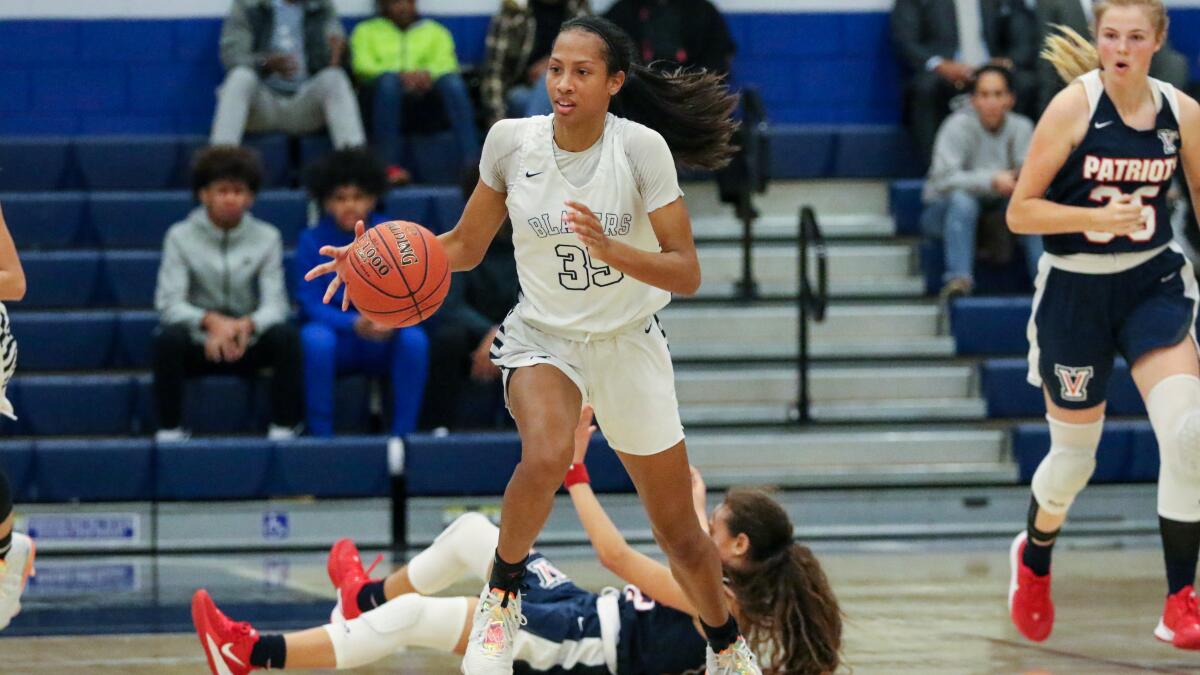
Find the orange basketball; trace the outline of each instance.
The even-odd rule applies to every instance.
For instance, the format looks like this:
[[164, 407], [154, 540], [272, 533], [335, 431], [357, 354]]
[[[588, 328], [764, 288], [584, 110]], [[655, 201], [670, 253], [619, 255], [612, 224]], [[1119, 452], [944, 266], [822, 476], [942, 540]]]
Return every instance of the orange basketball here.
[[441, 243], [432, 232], [418, 224], [405, 221], [390, 221], [374, 226], [354, 241], [348, 258], [347, 291], [353, 304], [362, 315], [380, 325], [399, 328], [415, 325], [428, 318], [442, 305], [449, 289], [451, 277], [447, 256]]

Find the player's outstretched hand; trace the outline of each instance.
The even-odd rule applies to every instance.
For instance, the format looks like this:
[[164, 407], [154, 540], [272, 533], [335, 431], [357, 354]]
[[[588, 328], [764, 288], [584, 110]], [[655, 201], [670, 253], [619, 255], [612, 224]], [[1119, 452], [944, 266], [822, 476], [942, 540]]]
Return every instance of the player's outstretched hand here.
[[[319, 250], [320, 254], [332, 259], [314, 267], [305, 274], [304, 281], [310, 281], [330, 273], [335, 273], [335, 277], [330, 281], [323, 298], [323, 302], [328, 304], [341, 286], [345, 283], [344, 266], [354, 242], [340, 247], [324, 246]], [[365, 223], [361, 220], [355, 224], [355, 241], [365, 233]], [[349, 294], [343, 294], [342, 307], [343, 312], [349, 308]]]
[[590, 404], [586, 404], [582, 407], [580, 416], [574, 434], [574, 446], [575, 450], [572, 463], [577, 464], [583, 463], [589, 446], [592, 435], [597, 428], [593, 423], [593, 408]]
[[1097, 231], [1110, 233], [1118, 236], [1127, 235], [1140, 231], [1145, 227], [1145, 217], [1142, 212], [1143, 205], [1140, 199], [1127, 194], [1122, 194], [1109, 200], [1107, 204], [1101, 208], [1095, 210], [1096, 226], [1090, 229]]

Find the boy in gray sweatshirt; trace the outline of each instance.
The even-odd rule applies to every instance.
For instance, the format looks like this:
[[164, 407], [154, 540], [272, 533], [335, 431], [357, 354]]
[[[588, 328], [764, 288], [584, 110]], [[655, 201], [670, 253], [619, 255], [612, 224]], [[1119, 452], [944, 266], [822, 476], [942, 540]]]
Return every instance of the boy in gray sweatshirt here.
[[193, 192], [201, 205], [167, 231], [154, 301], [161, 320], [154, 344], [154, 388], [159, 422], [158, 441], [184, 440], [188, 434], [181, 428], [185, 378], [210, 374], [232, 374], [250, 378], [263, 368], [271, 369], [271, 439], [292, 438], [301, 420], [301, 354], [297, 330], [288, 321], [289, 308], [282, 264], [282, 238], [277, 228], [248, 214], [261, 181], [262, 169], [256, 153], [232, 146], [213, 146], [199, 151], [193, 165]]
[[[994, 210], [1004, 211], [1015, 186], [1017, 173], [1025, 158], [1033, 131], [1033, 122], [1024, 116], [1010, 111], [1015, 103], [1009, 72], [1000, 66], [989, 65], [979, 69], [972, 86], [971, 105], [948, 117], [937, 133], [932, 164], [923, 191], [924, 210], [921, 226], [926, 234], [943, 241], [945, 269], [941, 294], [944, 299], [970, 293], [973, 288], [976, 229], [981, 213]], [[1036, 263], [1042, 252], [1040, 236], [1023, 236], [1018, 238], [1025, 252], [1030, 274], [1036, 276]]]

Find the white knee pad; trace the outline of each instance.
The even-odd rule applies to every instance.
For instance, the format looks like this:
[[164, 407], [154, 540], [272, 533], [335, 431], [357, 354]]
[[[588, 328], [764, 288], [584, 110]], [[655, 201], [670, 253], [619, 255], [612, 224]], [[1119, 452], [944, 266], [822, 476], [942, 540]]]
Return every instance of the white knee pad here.
[[1072, 424], [1059, 421], [1047, 415], [1050, 431], [1051, 446], [1049, 453], [1039, 465], [1032, 480], [1032, 490], [1040, 509], [1054, 515], [1065, 515], [1076, 496], [1087, 484], [1095, 468], [1095, 454], [1098, 447], [1103, 427], [1103, 419], [1089, 424]]
[[480, 513], [468, 512], [458, 518], [438, 536], [433, 544], [413, 558], [408, 565], [409, 580], [417, 591], [426, 595], [439, 592], [470, 573], [481, 583], [487, 579], [498, 542], [499, 529]]
[[1159, 382], [1146, 396], [1146, 407], [1159, 445], [1160, 461], [1158, 496], [1158, 513], [1164, 517], [1185, 522], [1200, 522], [1200, 378], [1190, 375], [1182, 374], [1168, 377]]
[[467, 598], [433, 598], [412, 594], [404, 594], [350, 621], [324, 626], [333, 646], [338, 670], [364, 666], [389, 656], [401, 648], [411, 646], [427, 647], [445, 652], [453, 651], [469, 618]]

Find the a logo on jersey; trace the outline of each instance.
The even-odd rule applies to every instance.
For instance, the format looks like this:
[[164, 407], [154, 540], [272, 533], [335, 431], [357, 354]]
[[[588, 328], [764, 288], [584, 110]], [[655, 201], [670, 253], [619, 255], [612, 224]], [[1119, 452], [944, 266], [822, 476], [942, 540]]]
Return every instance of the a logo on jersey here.
[[1157, 132], [1158, 138], [1163, 142], [1163, 153], [1169, 155], [1178, 154], [1177, 143], [1179, 139], [1179, 135], [1178, 131], [1171, 129], [1159, 129]]
[[1087, 386], [1094, 373], [1094, 368], [1090, 366], [1076, 368], [1055, 364], [1054, 369], [1061, 386], [1060, 395], [1063, 400], [1080, 402], [1087, 400]]
[[[527, 219], [527, 223], [539, 238], [544, 238], [572, 233], [567, 219], [568, 211], [563, 210], [557, 220], [552, 220], [550, 213], [543, 213], [538, 216]], [[632, 226], [633, 215], [626, 213], [614, 213], [598, 212], [594, 213], [603, 227], [605, 236], [624, 236], [630, 233]]]
[[1094, 180], [1102, 183], [1125, 182], [1160, 183], [1170, 180], [1178, 164], [1178, 159], [1174, 157], [1154, 159], [1136, 158], [1111, 158], [1086, 155], [1083, 164], [1083, 175], [1086, 180]]
[[545, 558], [540, 558], [531, 562], [527, 565], [527, 569], [535, 574], [538, 578], [540, 587], [544, 589], [552, 589], [570, 581], [569, 577], [558, 569]]

